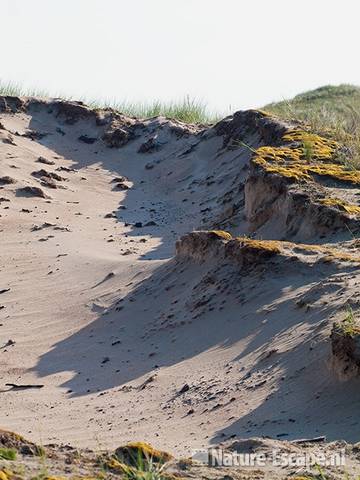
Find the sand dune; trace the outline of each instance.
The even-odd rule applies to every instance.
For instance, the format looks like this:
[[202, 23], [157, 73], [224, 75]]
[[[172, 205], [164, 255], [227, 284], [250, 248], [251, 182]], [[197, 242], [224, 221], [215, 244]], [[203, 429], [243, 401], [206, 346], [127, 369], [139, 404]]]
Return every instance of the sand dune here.
[[[359, 189], [352, 180], [338, 179], [341, 173], [316, 174], [312, 182], [296, 181], [274, 170], [274, 165], [253, 163], [254, 149], [266, 146], [279, 147], [282, 136], [292, 127], [255, 111], [241, 112], [212, 127], [189, 126], [160, 117], [144, 121], [124, 117], [111, 111], [93, 111], [78, 103], [2, 97], [0, 103], [0, 227], [2, 242], [0, 265], [0, 400], [0, 425], [38, 442], [113, 448], [126, 441], [143, 440], [178, 454], [236, 437], [245, 438], [264, 435], [285, 440], [324, 435], [330, 440], [359, 441], [357, 414], [360, 403], [360, 377], [347, 374], [332, 356], [330, 336], [334, 321], [343, 319], [346, 305], [359, 305], [359, 260], [356, 256], [357, 211]], [[186, 235], [193, 231], [226, 230], [234, 236], [250, 235], [259, 239], [287, 241], [265, 256], [263, 244], [250, 252], [218, 234], [201, 233]]]

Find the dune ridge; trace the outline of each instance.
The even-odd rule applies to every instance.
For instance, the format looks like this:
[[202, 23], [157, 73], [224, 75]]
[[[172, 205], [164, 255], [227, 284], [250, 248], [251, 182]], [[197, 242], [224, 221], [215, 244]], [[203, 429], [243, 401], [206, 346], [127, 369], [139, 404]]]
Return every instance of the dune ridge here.
[[[70, 443], [75, 446], [112, 448], [130, 441], [144, 441], [179, 455], [235, 438], [267, 437], [290, 440], [324, 435], [329, 440], [358, 441], [357, 413], [360, 399], [358, 359], [333, 332], [334, 324], [347, 325], [349, 308], [356, 312], [359, 302], [359, 173], [347, 170], [340, 160], [345, 147], [332, 139], [307, 130], [303, 124], [281, 120], [263, 111], [237, 112], [214, 125], [189, 125], [165, 118], [135, 119], [108, 109], [91, 109], [80, 102], [1, 96], [0, 101], [0, 198], [2, 249], [0, 263], [1, 401], [0, 426], [22, 433], [33, 442]], [[355, 314], [351, 338], [357, 338], [357, 319]], [[350, 330], [341, 329], [345, 338]]]

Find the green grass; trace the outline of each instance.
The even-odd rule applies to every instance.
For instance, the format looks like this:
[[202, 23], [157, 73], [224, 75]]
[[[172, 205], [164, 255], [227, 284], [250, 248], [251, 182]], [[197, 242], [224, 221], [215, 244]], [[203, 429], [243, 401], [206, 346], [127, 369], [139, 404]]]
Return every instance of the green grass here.
[[335, 323], [334, 326], [336, 330], [341, 336], [346, 337], [350, 337], [352, 338], [360, 336], [360, 328], [358, 319], [358, 315], [359, 311], [355, 312], [350, 305], [346, 305], [345, 317], [340, 321]]
[[220, 115], [208, 111], [206, 104], [196, 99], [187, 96], [181, 100], [170, 102], [163, 102], [156, 100], [149, 102], [135, 102], [121, 101], [116, 99], [106, 100], [93, 99], [84, 97], [80, 98], [76, 98], [58, 93], [50, 93], [44, 90], [28, 89], [23, 87], [19, 84], [8, 82], [2, 82], [0, 79], [0, 95], [21, 96], [30, 96], [48, 98], [60, 98], [68, 100], [78, 100], [83, 102], [93, 108], [110, 108], [127, 115], [139, 118], [149, 118], [157, 116], [164, 116], [171, 119], [175, 119], [186, 123], [201, 124], [210, 124], [220, 119]]
[[160, 465], [154, 462], [150, 459], [145, 461], [139, 456], [136, 467], [134, 469], [130, 469], [124, 473], [124, 479], [129, 480], [166, 480], [169, 478], [164, 471], [164, 465]]
[[[30, 96], [45, 97], [49, 97], [48, 91], [37, 89], [26, 89], [19, 84], [12, 82], [4, 82], [0, 80], [0, 95], [19, 96]], [[58, 95], [53, 95], [56, 96]]]
[[309, 161], [311, 160], [313, 156], [314, 150], [313, 142], [310, 140], [304, 140], [303, 143], [303, 150], [304, 158]]
[[354, 312], [350, 305], [347, 305], [346, 310], [346, 316], [341, 325], [342, 330], [344, 334], [344, 335], [348, 336], [353, 337], [359, 333], [359, 329], [357, 325], [357, 323]]
[[121, 473], [123, 480], [169, 480], [169, 474], [165, 473], [169, 463], [160, 460], [140, 450], [132, 452], [131, 449], [128, 453], [130, 458], [117, 457], [116, 455], [102, 463], [102, 467], [104, 472], [109, 470], [117, 473], [117, 474]]
[[350, 168], [360, 169], [360, 87], [349, 85], [340, 85], [338, 86], [324, 86], [314, 90], [297, 95], [293, 99], [269, 104], [264, 107], [265, 110], [283, 119], [298, 122], [298, 121], [306, 123], [312, 131], [326, 136], [330, 135], [345, 146], [345, 150], [339, 157], [340, 162], [346, 164]]
[[2, 459], [14, 461], [16, 458], [17, 453], [15, 449], [7, 448], [0, 448], [0, 458]]
[[164, 116], [168, 118], [179, 120], [186, 123], [203, 124], [207, 124], [212, 123], [218, 119], [217, 115], [208, 113], [207, 109], [205, 104], [195, 99], [186, 97], [180, 101], [167, 103], [156, 100], [150, 103], [139, 103], [123, 102], [115, 100], [109, 101], [96, 101], [84, 99], [84, 103], [94, 108], [101, 108], [108, 107], [131, 116], [139, 118], [149, 118], [157, 116]]

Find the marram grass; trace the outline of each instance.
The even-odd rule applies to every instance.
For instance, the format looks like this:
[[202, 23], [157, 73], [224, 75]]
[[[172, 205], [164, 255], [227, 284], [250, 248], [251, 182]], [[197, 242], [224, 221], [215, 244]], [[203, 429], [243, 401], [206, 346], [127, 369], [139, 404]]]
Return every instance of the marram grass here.
[[77, 98], [54, 92], [50, 93], [44, 90], [23, 88], [20, 84], [0, 81], [0, 95], [39, 97], [46, 98], [61, 98], [67, 100], [79, 100], [93, 108], [111, 108], [117, 111], [130, 116], [140, 118], [149, 118], [157, 116], [162, 116], [187, 123], [198, 124], [210, 124], [215, 122], [220, 119], [220, 115], [209, 111], [206, 104], [194, 98], [187, 96], [178, 101], [164, 102], [157, 100], [150, 102], [139, 102], [121, 101], [116, 99], [106, 100], [93, 99], [85, 97]]
[[[339, 162], [349, 169], [360, 169], [360, 87], [349, 85], [341, 85], [337, 86], [325, 86], [297, 95], [292, 99], [266, 105], [264, 110], [283, 119], [308, 125], [309, 131], [334, 139], [347, 147], [343, 153], [343, 158], [339, 158]], [[85, 97], [75, 98], [56, 92], [50, 93], [40, 89], [30, 89], [13, 82], [4, 82], [0, 81], [0, 95], [49, 97], [71, 100], [80, 100], [94, 108], [110, 107], [119, 112], [138, 118], [150, 118], [158, 115], [188, 123], [201, 124], [211, 124], [221, 119], [222, 115], [210, 111], [205, 103], [188, 96], [178, 101], [164, 102], [157, 100], [150, 102], [133, 102], [114, 99], [110, 100], [98, 100]], [[304, 142], [305, 157], [312, 157], [312, 145]]]

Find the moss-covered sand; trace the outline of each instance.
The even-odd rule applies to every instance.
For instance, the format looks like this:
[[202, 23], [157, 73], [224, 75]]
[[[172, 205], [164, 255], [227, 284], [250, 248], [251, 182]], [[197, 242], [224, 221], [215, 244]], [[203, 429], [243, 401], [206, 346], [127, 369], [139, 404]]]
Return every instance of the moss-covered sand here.
[[283, 146], [264, 146], [257, 149], [253, 159], [254, 164], [258, 165], [267, 172], [280, 175], [294, 181], [315, 181], [316, 176], [330, 177], [338, 181], [354, 184], [360, 184], [360, 171], [348, 169], [345, 165], [336, 162], [336, 156], [342, 147], [335, 141], [321, 136], [311, 132], [306, 131], [300, 128], [296, 129], [291, 128], [282, 138], [283, 142]]

